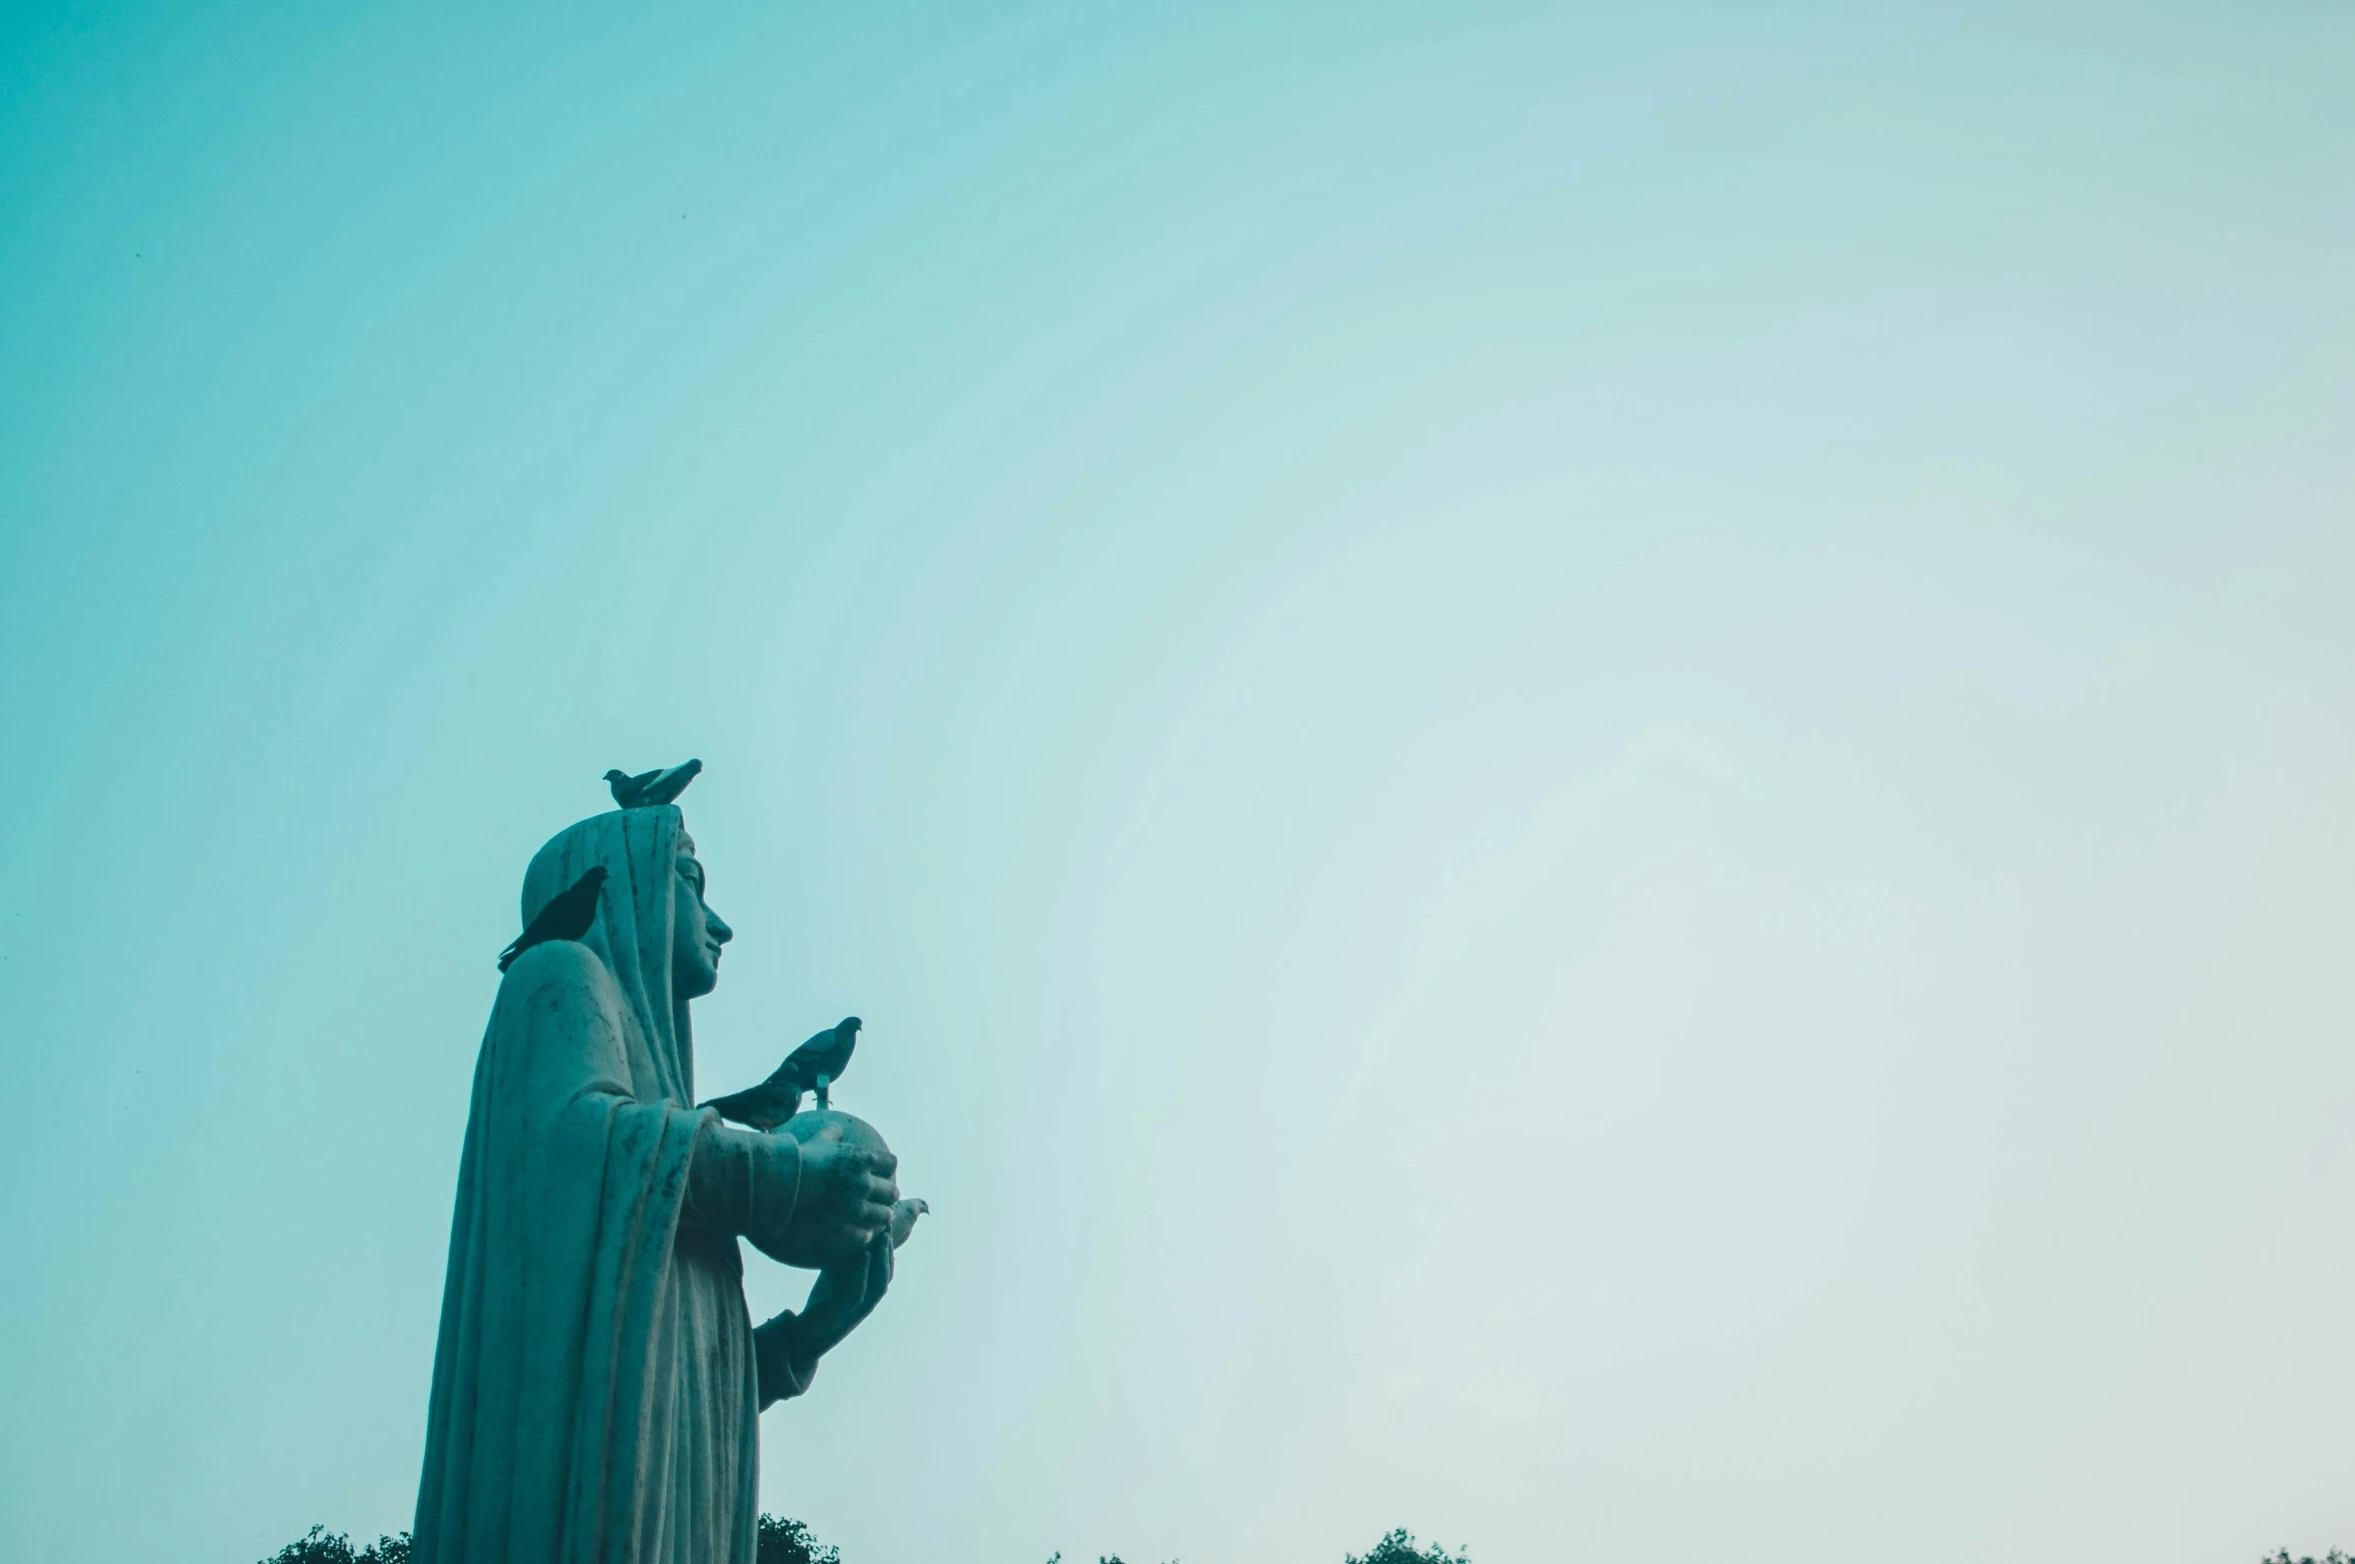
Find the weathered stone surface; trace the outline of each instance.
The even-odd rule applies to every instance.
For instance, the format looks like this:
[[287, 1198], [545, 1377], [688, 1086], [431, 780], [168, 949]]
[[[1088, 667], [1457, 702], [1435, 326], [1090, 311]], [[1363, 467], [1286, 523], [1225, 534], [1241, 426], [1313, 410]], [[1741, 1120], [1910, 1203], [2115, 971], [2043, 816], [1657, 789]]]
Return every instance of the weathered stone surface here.
[[[689, 1001], [712, 988], [730, 931], [702, 900], [703, 872], [674, 805], [610, 811], [567, 828], [534, 857], [522, 895], [525, 923], [593, 867], [606, 870], [594, 922], [579, 939], [553, 939], [523, 950], [506, 973], [481, 1047], [460, 1170], [415, 1529], [418, 1564], [753, 1564], [756, 1547], [757, 1412], [765, 1402], [806, 1390], [818, 1359], [873, 1309], [891, 1280], [892, 1165], [879, 1133], [847, 1115], [829, 1114], [787, 1136], [735, 1129], [694, 1105]], [[805, 1309], [752, 1329], [743, 1300], [740, 1233], [768, 1252], [822, 1267]]]

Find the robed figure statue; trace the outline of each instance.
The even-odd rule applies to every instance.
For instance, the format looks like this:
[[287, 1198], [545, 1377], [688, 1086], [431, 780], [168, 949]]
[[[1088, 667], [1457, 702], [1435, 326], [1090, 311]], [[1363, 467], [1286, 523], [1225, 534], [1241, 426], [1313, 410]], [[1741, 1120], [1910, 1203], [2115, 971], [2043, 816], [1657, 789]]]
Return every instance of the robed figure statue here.
[[[600, 813], [561, 832], [532, 859], [522, 893], [525, 924], [594, 867], [606, 870], [588, 932], [525, 948], [504, 976], [481, 1047], [461, 1161], [414, 1534], [416, 1564], [754, 1564], [758, 1413], [768, 1403], [806, 1390], [818, 1359], [874, 1308], [890, 1278], [889, 1210], [897, 1194], [890, 1157], [843, 1141], [741, 1131], [694, 1107], [689, 1001], [712, 990], [730, 929], [704, 902], [704, 872], [674, 804]], [[743, 1295], [740, 1236], [774, 1258], [820, 1270], [807, 1306], [753, 1329]]]

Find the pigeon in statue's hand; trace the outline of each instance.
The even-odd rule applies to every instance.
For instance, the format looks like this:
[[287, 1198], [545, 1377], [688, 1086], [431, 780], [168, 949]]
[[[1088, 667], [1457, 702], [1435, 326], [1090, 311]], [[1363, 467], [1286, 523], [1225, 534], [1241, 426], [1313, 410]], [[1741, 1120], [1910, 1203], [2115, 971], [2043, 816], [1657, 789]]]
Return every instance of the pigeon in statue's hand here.
[[703, 1106], [714, 1108], [724, 1117], [766, 1132], [785, 1122], [797, 1113], [803, 1093], [815, 1088], [820, 1108], [829, 1106], [828, 1089], [832, 1080], [838, 1078], [851, 1056], [862, 1022], [852, 1015], [834, 1027], [819, 1032], [795, 1049], [767, 1080], [747, 1090], [707, 1101]]
[[666, 769], [659, 768], [632, 776], [618, 769], [609, 770], [604, 776], [616, 806], [626, 809], [673, 803], [702, 770], [702, 761], [691, 759], [680, 765]]
[[893, 1205], [889, 1228], [891, 1245], [895, 1250], [905, 1244], [919, 1216], [929, 1213], [928, 1203], [920, 1198], [903, 1198]]
[[576, 883], [551, 899], [498, 958], [498, 970], [504, 974], [520, 954], [534, 946], [556, 940], [577, 941], [587, 933], [595, 921], [601, 888], [609, 872], [601, 865], [588, 869]]

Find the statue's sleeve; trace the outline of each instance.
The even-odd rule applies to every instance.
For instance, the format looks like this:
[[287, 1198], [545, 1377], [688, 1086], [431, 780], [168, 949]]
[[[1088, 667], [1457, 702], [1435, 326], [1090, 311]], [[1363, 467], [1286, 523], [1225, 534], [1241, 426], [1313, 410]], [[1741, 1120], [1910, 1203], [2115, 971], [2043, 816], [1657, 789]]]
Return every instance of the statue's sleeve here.
[[682, 1222], [706, 1230], [745, 1237], [764, 1253], [782, 1261], [786, 1232], [797, 1204], [801, 1151], [795, 1137], [736, 1130], [708, 1114], [695, 1141], [689, 1166]]
[[756, 1328], [753, 1332], [758, 1384], [758, 1405], [762, 1411], [777, 1401], [798, 1396], [806, 1392], [813, 1381], [817, 1366], [815, 1361], [797, 1362], [790, 1351], [791, 1327], [798, 1317], [788, 1309]]

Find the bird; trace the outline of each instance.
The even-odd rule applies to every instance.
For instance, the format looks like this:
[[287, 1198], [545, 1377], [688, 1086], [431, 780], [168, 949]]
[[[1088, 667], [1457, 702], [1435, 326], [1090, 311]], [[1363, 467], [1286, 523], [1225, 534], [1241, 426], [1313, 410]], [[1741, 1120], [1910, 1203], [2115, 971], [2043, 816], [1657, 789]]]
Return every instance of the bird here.
[[520, 954], [536, 945], [558, 940], [577, 941], [588, 932], [595, 920], [602, 886], [609, 874], [605, 866], [592, 866], [570, 887], [549, 900], [498, 958], [498, 970], [504, 974]]
[[905, 1244], [919, 1216], [929, 1213], [928, 1203], [920, 1198], [903, 1198], [893, 1205], [889, 1226], [891, 1246], [896, 1249]]
[[789, 1056], [785, 1065], [796, 1069], [796, 1081], [807, 1083], [815, 1093], [820, 1110], [829, 1108], [829, 1086], [847, 1069], [863, 1022], [856, 1015], [846, 1017], [833, 1028], [815, 1034]]
[[666, 769], [660, 768], [634, 775], [612, 768], [604, 776], [616, 805], [625, 809], [673, 803], [702, 770], [702, 761], [691, 759], [680, 765]]
[[722, 1116], [766, 1132], [795, 1116], [804, 1093], [815, 1088], [820, 1109], [829, 1106], [828, 1088], [848, 1064], [862, 1022], [853, 1015], [832, 1028], [820, 1031], [794, 1050], [766, 1080], [750, 1089], [711, 1100], [702, 1105], [717, 1110]]
[[763, 1132], [772, 1131], [798, 1113], [804, 1090], [795, 1077], [789, 1060], [763, 1082], [746, 1090], [709, 1100], [700, 1106], [716, 1110], [724, 1117]]

